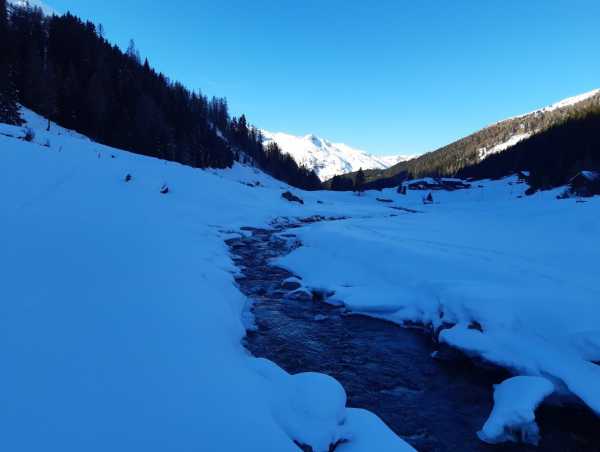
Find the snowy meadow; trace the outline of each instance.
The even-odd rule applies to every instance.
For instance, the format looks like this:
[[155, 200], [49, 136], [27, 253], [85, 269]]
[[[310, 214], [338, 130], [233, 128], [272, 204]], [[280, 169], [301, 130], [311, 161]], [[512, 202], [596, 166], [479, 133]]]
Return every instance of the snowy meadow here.
[[312, 373], [290, 375], [270, 361], [253, 358], [242, 346], [249, 304], [235, 286], [236, 271], [223, 240], [244, 234], [241, 226], [266, 227], [277, 218], [299, 218], [316, 215], [349, 217], [343, 221], [315, 223], [295, 230], [303, 245], [277, 262], [301, 276], [305, 287], [335, 292], [327, 302], [344, 305], [348, 311], [397, 322], [433, 325], [441, 342], [510, 370], [523, 379], [495, 388], [496, 407], [479, 435], [487, 442], [505, 441], [508, 428], [535, 429], [534, 408], [551, 394], [575, 397], [600, 414], [600, 329], [600, 313], [597, 265], [600, 247], [600, 199], [556, 201], [557, 190], [524, 197], [525, 187], [514, 178], [476, 183], [471, 189], [433, 193], [434, 204], [423, 205], [423, 191], [409, 191], [405, 197], [391, 190], [363, 194], [297, 191], [305, 204], [289, 203], [280, 195], [291, 188], [251, 167], [237, 164], [231, 170], [199, 170], [102, 146], [53, 124], [47, 132], [45, 119], [25, 110], [25, 117], [35, 136], [27, 143], [22, 128], [0, 125], [0, 157], [4, 170], [1, 197], [2, 299], [0, 321], [0, 350], [3, 362], [0, 420], [5, 429], [0, 442], [2, 450], [211, 450], [292, 451], [301, 443], [323, 452], [337, 442], [339, 451], [412, 450], [373, 414], [346, 406], [345, 390], [330, 376]]

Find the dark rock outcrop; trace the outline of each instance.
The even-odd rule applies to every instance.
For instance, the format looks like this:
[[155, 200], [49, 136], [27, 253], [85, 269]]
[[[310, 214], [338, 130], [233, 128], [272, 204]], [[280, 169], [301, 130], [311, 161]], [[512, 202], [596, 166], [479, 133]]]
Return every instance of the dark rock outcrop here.
[[299, 197], [295, 195], [288, 191], [285, 192], [281, 194], [282, 197], [290, 202], [296, 202], [303, 205], [304, 203], [304, 201]]

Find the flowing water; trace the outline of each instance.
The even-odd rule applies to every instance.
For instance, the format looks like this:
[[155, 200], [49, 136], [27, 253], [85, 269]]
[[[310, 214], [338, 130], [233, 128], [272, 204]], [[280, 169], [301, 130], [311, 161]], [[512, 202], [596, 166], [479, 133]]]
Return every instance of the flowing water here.
[[283, 255], [300, 245], [291, 232], [300, 224], [265, 229], [245, 228], [249, 236], [227, 241], [233, 257], [241, 272], [237, 279], [240, 290], [253, 301], [252, 308], [256, 329], [247, 333], [245, 345], [255, 356], [267, 358], [293, 374], [310, 371], [325, 373], [337, 379], [344, 387], [348, 396], [348, 406], [364, 408], [376, 413], [390, 428], [420, 451], [534, 451], [600, 451], [600, 420], [585, 407], [574, 405], [566, 407], [544, 405], [536, 411], [541, 433], [540, 447], [519, 444], [489, 445], [480, 442], [475, 433], [481, 428], [492, 408], [492, 385], [509, 376], [505, 371], [476, 364], [457, 353], [440, 353], [441, 359], [430, 356], [439, 347], [424, 330], [404, 328], [390, 322], [359, 315], [350, 315], [344, 309], [322, 302], [323, 294], [310, 295], [305, 292], [293, 292], [295, 284], [283, 282], [294, 275], [288, 271], [270, 264], [270, 259]]

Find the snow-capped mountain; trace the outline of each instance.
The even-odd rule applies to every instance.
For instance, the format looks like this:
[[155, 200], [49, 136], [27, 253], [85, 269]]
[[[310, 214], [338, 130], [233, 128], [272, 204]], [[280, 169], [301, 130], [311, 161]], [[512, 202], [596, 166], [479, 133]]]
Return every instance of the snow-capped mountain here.
[[375, 156], [361, 150], [353, 148], [343, 143], [333, 143], [325, 139], [316, 136], [312, 134], [304, 136], [296, 136], [284, 133], [274, 133], [262, 129], [265, 144], [275, 142], [282, 151], [292, 156], [297, 163], [315, 171], [319, 178], [323, 181], [327, 180], [335, 176], [363, 169], [385, 169], [399, 162], [412, 158], [408, 156]]
[[13, 5], [17, 7], [37, 7], [42, 10], [44, 14], [49, 15], [56, 14], [56, 10], [42, 2], [41, 0], [8, 0], [8, 3]]
[[522, 118], [532, 115], [551, 112], [560, 109], [568, 107], [574, 106], [591, 98], [600, 94], [600, 89], [596, 89], [577, 95], [563, 99], [557, 102], [539, 109], [535, 110], [531, 112], [506, 119], [506, 120]]

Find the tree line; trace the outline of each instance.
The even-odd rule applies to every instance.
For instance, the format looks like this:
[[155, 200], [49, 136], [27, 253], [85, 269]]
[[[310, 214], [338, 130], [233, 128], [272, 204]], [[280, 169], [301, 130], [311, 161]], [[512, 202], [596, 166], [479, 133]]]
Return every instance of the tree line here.
[[580, 109], [576, 115], [552, 126], [544, 131], [518, 143], [505, 151], [490, 156], [475, 165], [465, 168], [458, 172], [458, 176], [466, 178], [500, 178], [519, 171], [525, 171], [529, 173], [527, 180], [532, 190], [549, 189], [567, 184], [569, 180], [583, 170], [600, 170], [600, 107], [590, 105], [585, 108]]
[[7, 6], [6, 0], [0, 0], [0, 122], [21, 124], [17, 102], [66, 128], [75, 130], [101, 143], [114, 147], [199, 168], [223, 168], [231, 166], [235, 160], [252, 163], [276, 177], [300, 188], [312, 189], [320, 187], [320, 182], [314, 173], [298, 166], [293, 159], [274, 146], [264, 147], [262, 133], [248, 123], [244, 114], [238, 118], [230, 116], [226, 99], [214, 97], [209, 99], [200, 92], [194, 92], [153, 69], [147, 59], [142, 60], [134, 42], [124, 51], [105, 40], [103, 27], [82, 20], [68, 13], [61, 16], [45, 16], [39, 8]]
[[[583, 159], [579, 157], [575, 159], [593, 164], [589, 169], [597, 168], [595, 156], [600, 150], [591, 146], [594, 141], [593, 131], [575, 126], [583, 119], [585, 123], [600, 111], [600, 95], [597, 94], [575, 105], [551, 110], [545, 110], [499, 122], [434, 151], [384, 170], [368, 170], [364, 172], [365, 181], [363, 185], [364, 189], [377, 189], [395, 187], [407, 179], [425, 177], [465, 176], [484, 178], [506, 173], [508, 166], [513, 172], [535, 168], [533, 183], [540, 187], [547, 187], [572, 175], [576, 162], [567, 153], [568, 147], [583, 149], [588, 156]], [[505, 142], [517, 134], [532, 135], [512, 148], [516, 154], [534, 155], [532, 148], [539, 147], [535, 154], [539, 160], [535, 165], [529, 157], [513, 161], [509, 166], [505, 156], [506, 151], [482, 159], [482, 154], [497, 144]], [[351, 173], [326, 182], [324, 186], [336, 190], [352, 190], [355, 186], [357, 173]], [[560, 150], [558, 143], [546, 142], [544, 137], [553, 136], [561, 134], [560, 146], [566, 146]], [[580, 155], [578, 150], [572, 155]], [[564, 169], [559, 171], [557, 167]]]

